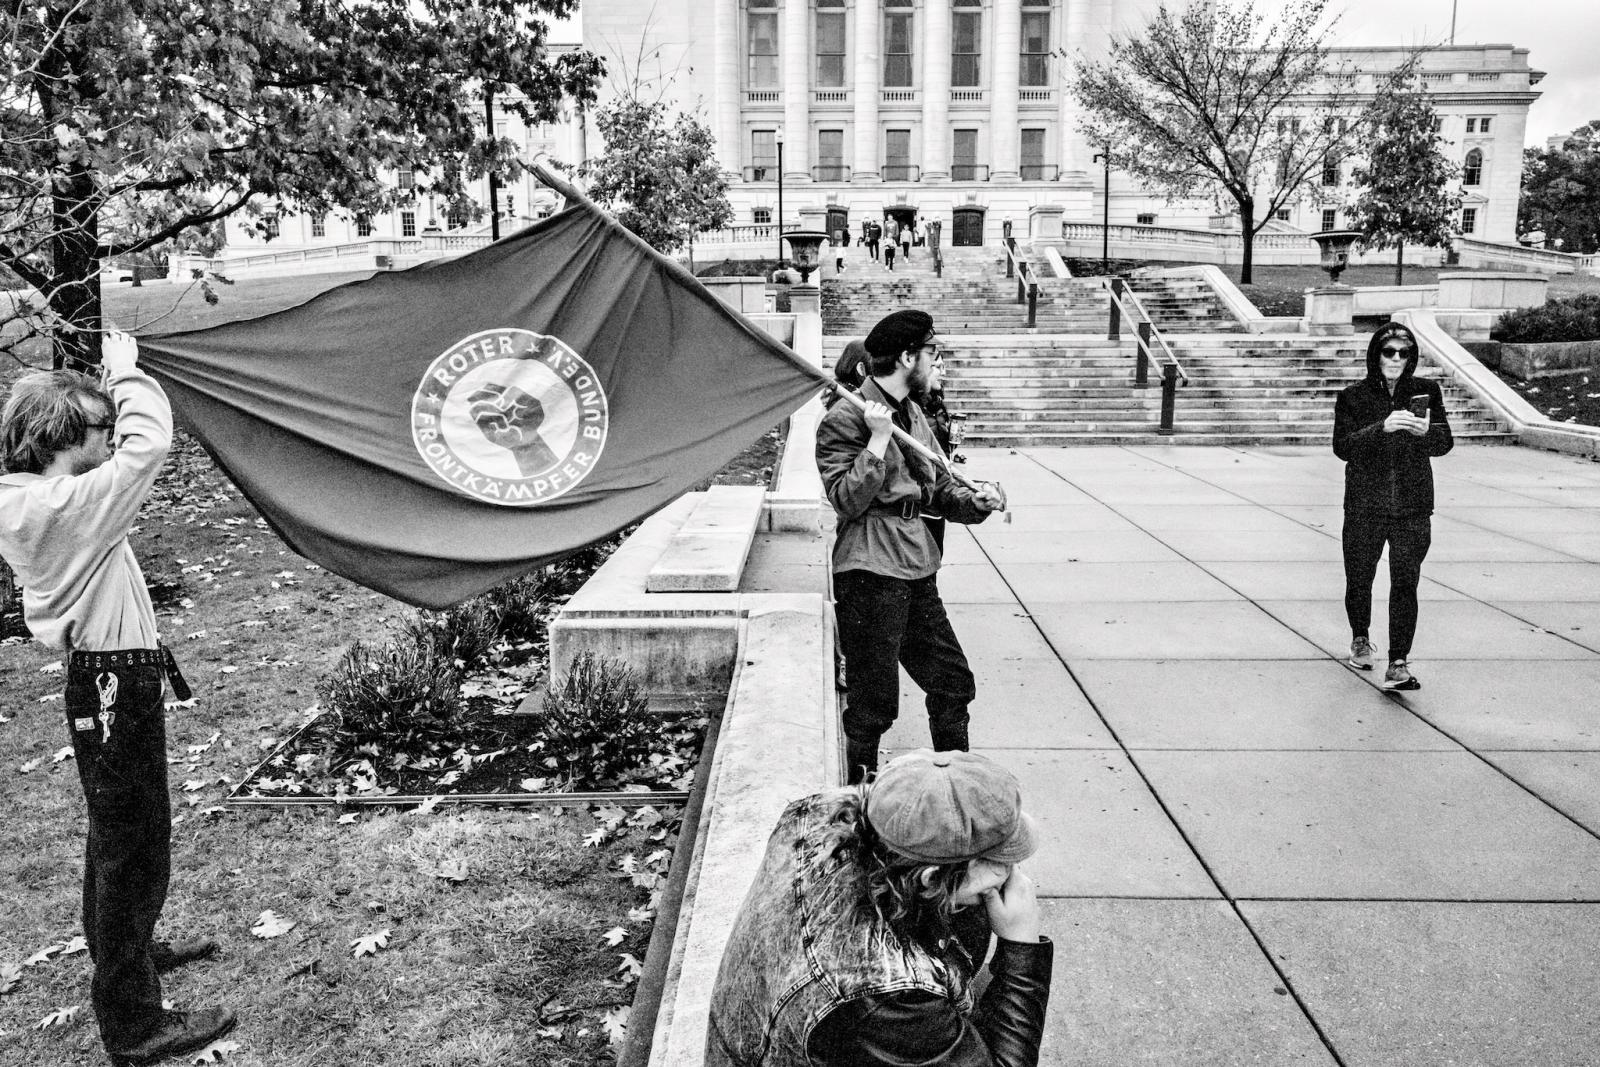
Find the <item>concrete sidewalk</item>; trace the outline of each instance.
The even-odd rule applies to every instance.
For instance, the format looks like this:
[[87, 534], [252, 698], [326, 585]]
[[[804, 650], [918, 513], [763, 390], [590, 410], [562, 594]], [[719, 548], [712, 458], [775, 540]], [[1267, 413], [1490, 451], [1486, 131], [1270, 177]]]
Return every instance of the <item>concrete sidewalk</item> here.
[[[1600, 464], [1526, 449], [1461, 446], [1434, 464], [1438, 499], [1412, 666], [1424, 688], [1393, 697], [1341, 662], [1348, 649], [1339, 540], [1343, 467], [1326, 449], [1101, 448], [970, 452], [969, 474], [1002, 481], [1013, 504], [1013, 522], [950, 528], [940, 585], [979, 681], [971, 742], [1015, 770], [1047, 834], [1030, 868], [1046, 898], [1046, 928], [1059, 946], [1043, 1063], [1068, 1065], [1340, 1064], [1355, 1067], [1600, 1065]], [[920, 696], [907, 680], [891, 751], [927, 744]], [[1386, 564], [1375, 588], [1373, 638], [1381, 654], [1387, 637]]]

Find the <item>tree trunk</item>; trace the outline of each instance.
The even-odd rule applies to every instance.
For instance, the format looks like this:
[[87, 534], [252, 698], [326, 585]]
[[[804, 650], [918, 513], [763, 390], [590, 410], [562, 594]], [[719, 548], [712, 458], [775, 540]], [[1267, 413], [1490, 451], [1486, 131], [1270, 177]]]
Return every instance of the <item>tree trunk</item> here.
[[100, 360], [101, 296], [98, 256], [98, 217], [94, 198], [94, 181], [90, 172], [79, 167], [57, 178], [53, 193], [53, 233], [50, 241], [53, 279], [48, 302], [58, 321], [53, 342], [53, 367], [85, 370], [98, 365]]
[[1397, 286], [1403, 285], [1403, 269], [1404, 241], [1397, 242], [1397, 255], [1395, 271], [1395, 280], [1394, 284]]
[[1240, 275], [1240, 284], [1252, 284], [1254, 227], [1253, 226], [1253, 198], [1248, 196], [1236, 198], [1240, 213], [1242, 244], [1243, 248]]

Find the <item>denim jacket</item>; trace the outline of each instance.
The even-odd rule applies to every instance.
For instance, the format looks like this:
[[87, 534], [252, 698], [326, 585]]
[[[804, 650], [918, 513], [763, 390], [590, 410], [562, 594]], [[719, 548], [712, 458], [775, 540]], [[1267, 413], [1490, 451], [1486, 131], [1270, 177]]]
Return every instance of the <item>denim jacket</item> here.
[[789, 805], [769, 840], [765, 857], [729, 938], [712, 997], [705, 1062], [708, 1067], [803, 1067], [809, 1063], [806, 1046], [814, 1028], [834, 1009], [865, 997], [915, 989], [947, 998], [964, 1015], [974, 1006], [967, 974], [958, 961], [941, 959], [895, 935], [866, 901], [865, 875], [856, 860], [853, 843], [834, 854], [840, 816], [846, 816], [856, 790], [842, 787], [804, 798]]

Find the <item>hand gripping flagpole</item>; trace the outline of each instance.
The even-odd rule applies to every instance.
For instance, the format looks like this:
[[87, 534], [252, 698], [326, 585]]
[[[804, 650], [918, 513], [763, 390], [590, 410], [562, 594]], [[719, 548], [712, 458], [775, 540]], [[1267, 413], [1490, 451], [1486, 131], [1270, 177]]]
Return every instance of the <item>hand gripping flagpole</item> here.
[[[902, 445], [939, 464], [958, 483], [975, 492], [990, 488], [1000, 497], [1001, 503], [999, 510], [1005, 513], [1006, 523], [1011, 519], [1004, 491], [998, 482], [974, 481], [958, 471], [943, 452], [929, 447], [897, 426], [891, 426], [892, 437]], [[529, 167], [538, 180], [565, 198], [569, 205], [582, 205], [624, 230], [621, 226], [574, 184], [555, 170], [546, 153], [538, 152]], [[866, 402], [854, 392], [842, 387], [837, 389], [837, 394], [864, 411]], [[819, 384], [833, 387], [839, 385], [818, 370]]]

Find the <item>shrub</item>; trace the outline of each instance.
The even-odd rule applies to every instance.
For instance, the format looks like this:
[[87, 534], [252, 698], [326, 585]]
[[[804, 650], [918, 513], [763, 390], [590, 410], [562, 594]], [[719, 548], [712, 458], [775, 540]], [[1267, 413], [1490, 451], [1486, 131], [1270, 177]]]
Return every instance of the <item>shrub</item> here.
[[431, 645], [436, 655], [462, 673], [486, 657], [500, 632], [501, 610], [487, 595], [470, 599], [444, 612], [421, 612], [402, 628], [401, 642]]
[[550, 569], [541, 568], [533, 572], [517, 577], [494, 588], [483, 595], [484, 599], [495, 607], [498, 613], [498, 626], [500, 635], [511, 641], [539, 642], [544, 634], [553, 598]]
[[682, 727], [676, 719], [650, 714], [647, 697], [641, 692], [631, 670], [619, 662], [581, 652], [566, 675], [553, 684], [545, 696], [537, 736], [546, 760], [553, 760], [552, 768], [576, 789], [614, 784], [633, 771], [648, 765], [651, 754], [668, 754], [675, 746], [668, 736]]
[[1600, 294], [1587, 293], [1560, 300], [1551, 300], [1540, 306], [1514, 310], [1501, 316], [1491, 334], [1494, 340], [1506, 343], [1537, 343], [1600, 340]]
[[338, 727], [332, 732], [331, 750], [334, 755], [348, 755], [369, 742], [395, 751], [456, 736], [462, 707], [460, 695], [460, 673], [453, 662], [442, 655], [437, 644], [411, 630], [386, 645], [376, 646], [354, 641], [332, 671], [318, 685], [319, 696]]

